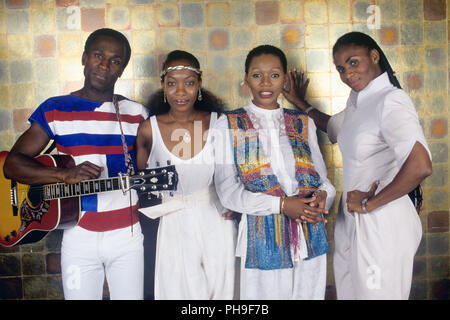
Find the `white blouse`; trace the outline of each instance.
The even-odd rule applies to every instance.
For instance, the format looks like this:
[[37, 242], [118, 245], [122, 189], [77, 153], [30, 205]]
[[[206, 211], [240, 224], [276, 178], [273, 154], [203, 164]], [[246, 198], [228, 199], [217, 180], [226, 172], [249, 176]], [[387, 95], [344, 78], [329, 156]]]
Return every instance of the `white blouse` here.
[[[215, 186], [223, 206], [228, 209], [245, 214], [258, 215], [269, 215], [275, 213], [279, 213], [280, 197], [259, 193], [254, 193], [245, 189], [244, 184], [240, 181], [234, 162], [232, 140], [226, 116], [222, 115], [218, 120], [214, 128], [215, 158], [216, 163], [215, 170]], [[295, 178], [295, 161], [291, 146], [285, 130], [283, 110], [279, 108], [274, 110], [261, 109], [250, 102], [245, 108], [256, 130], [258, 130], [261, 146], [265, 154], [270, 160], [270, 165], [280, 184], [283, 191], [289, 196], [296, 195], [298, 191], [298, 183]], [[313, 121], [308, 118], [308, 143], [311, 150], [311, 156], [315, 169], [320, 174], [321, 184], [319, 188], [327, 192], [326, 209], [330, 208], [333, 203], [336, 192], [334, 187], [328, 179], [326, 168], [317, 140], [316, 127]]]
[[387, 73], [383, 74], [373, 80], [360, 92], [351, 91], [346, 108], [339, 113], [331, 117], [328, 123], [327, 132], [330, 139], [333, 143], [338, 142], [343, 158], [343, 172], [344, 176], [343, 197], [343, 203], [345, 203], [346, 192], [353, 190], [368, 191], [372, 183], [378, 180], [380, 183], [376, 191], [381, 190], [392, 181], [409, 155], [416, 141], [420, 142], [425, 148], [431, 157], [414, 105], [408, 95], [402, 90], [395, 87], [390, 83]]

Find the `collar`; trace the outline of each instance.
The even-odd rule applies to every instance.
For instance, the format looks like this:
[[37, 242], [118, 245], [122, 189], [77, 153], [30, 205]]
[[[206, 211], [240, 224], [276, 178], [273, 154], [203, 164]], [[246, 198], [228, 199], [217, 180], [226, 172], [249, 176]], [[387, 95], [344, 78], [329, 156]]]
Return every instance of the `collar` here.
[[390, 82], [387, 72], [384, 72], [379, 76], [372, 80], [364, 89], [359, 92], [356, 92], [352, 90], [350, 96], [357, 97], [353, 100], [357, 103], [354, 105], [358, 106], [362, 104], [362, 102], [371, 96], [378, 93], [385, 88], [394, 87]]

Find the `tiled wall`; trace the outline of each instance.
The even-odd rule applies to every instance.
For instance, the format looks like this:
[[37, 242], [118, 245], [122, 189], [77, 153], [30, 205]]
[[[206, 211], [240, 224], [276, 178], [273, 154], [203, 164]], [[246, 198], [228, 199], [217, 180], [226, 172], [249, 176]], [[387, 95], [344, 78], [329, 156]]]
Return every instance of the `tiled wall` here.
[[[448, 55], [450, 38], [449, 29], [449, 4], [444, 0], [337, 0], [279, 1], [233, 0], [225, 1], [91, 0], [0, 0], [0, 150], [8, 150], [18, 136], [27, 128], [26, 119], [39, 103], [50, 96], [68, 93], [81, 87], [83, 79], [81, 57], [84, 41], [90, 32], [101, 27], [111, 27], [124, 32], [130, 40], [133, 52], [131, 61], [117, 86], [117, 91], [143, 103], [151, 92], [159, 87], [158, 72], [164, 54], [173, 49], [186, 49], [198, 57], [204, 71], [204, 85], [227, 101], [231, 108], [242, 106], [249, 101], [249, 90], [242, 84], [245, 56], [250, 49], [260, 44], [269, 43], [280, 47], [287, 53], [289, 66], [306, 70], [310, 78], [309, 101], [328, 113], [335, 113], [343, 108], [349, 90], [341, 83], [332, 63], [330, 50], [335, 40], [343, 33], [354, 30], [368, 32], [379, 42], [397, 73], [403, 87], [411, 96], [415, 104], [433, 156], [433, 175], [424, 182], [424, 208], [421, 215], [424, 236], [415, 261], [411, 299], [448, 299], [449, 287], [449, 213], [448, 98], [450, 77]], [[61, 232], [57, 230], [36, 244], [10, 248], [0, 248], [0, 299], [62, 298], [59, 260]], [[330, 178], [339, 192], [342, 188], [342, 159], [337, 146], [330, 144], [324, 134], [319, 135]], [[329, 258], [327, 299], [335, 298], [331, 254]], [[327, 230], [332, 241], [336, 204], [332, 210]]]

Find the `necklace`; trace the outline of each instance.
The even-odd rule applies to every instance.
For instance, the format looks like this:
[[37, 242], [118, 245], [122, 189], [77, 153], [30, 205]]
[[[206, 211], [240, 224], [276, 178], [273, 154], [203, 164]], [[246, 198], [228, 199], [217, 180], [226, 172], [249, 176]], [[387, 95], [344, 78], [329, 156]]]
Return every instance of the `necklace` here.
[[[191, 135], [189, 131], [190, 130], [185, 129], [185, 131], [182, 138], [183, 142], [189, 144], [191, 141]], [[168, 114], [169, 116], [173, 121], [178, 123], [180, 121], [173, 117], [173, 116], [169, 111]], [[196, 113], [194, 113], [191, 119], [185, 121], [183, 122], [187, 122], [191, 123], [194, 121]]]

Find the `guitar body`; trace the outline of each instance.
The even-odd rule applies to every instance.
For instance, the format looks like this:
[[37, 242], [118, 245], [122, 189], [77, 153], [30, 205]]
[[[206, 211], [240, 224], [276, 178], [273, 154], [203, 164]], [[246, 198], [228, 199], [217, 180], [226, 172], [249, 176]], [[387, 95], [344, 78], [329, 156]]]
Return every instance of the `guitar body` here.
[[[9, 152], [0, 152], [0, 165], [2, 169], [0, 176], [0, 203], [9, 205], [0, 211], [0, 244], [7, 247], [22, 244], [35, 242], [40, 240], [50, 231], [57, 229], [64, 229], [72, 227], [78, 223], [80, 216], [80, 197], [75, 197], [50, 200], [43, 200], [39, 191], [41, 189], [39, 185], [34, 185], [30, 186], [21, 184], [6, 178], [3, 173], [3, 165]], [[65, 155], [41, 155], [34, 158], [44, 166], [51, 167], [69, 168], [75, 166], [74, 160], [71, 156]]]

